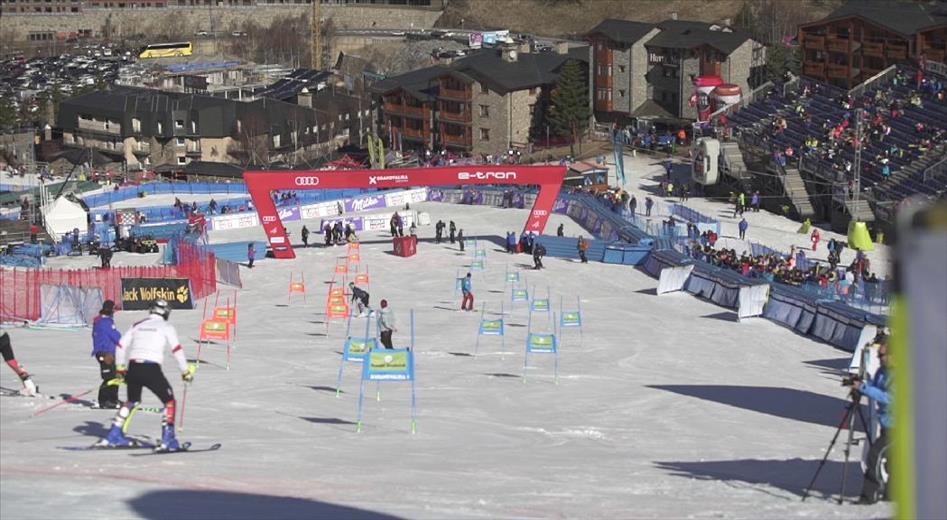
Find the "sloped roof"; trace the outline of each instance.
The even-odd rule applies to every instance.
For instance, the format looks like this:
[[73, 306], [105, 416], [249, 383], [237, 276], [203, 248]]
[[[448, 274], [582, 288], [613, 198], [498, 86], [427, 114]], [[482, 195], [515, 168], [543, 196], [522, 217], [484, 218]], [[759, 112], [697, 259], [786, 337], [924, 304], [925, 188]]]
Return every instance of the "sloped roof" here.
[[637, 42], [647, 35], [650, 31], [656, 27], [654, 24], [624, 20], [612, 19], [606, 19], [588, 32], [587, 35], [598, 34], [605, 36], [611, 40], [617, 42], [629, 44], [633, 44]]
[[669, 121], [675, 121], [680, 119], [667, 110], [652, 99], [647, 99], [632, 112], [631, 116], [634, 117], [646, 119], [653, 119]]
[[435, 96], [431, 89], [436, 89], [436, 80], [451, 70], [444, 66], [438, 65], [415, 70], [379, 81], [373, 84], [370, 89], [373, 93], [386, 94], [402, 89], [422, 101], [433, 101]]
[[88, 148], [75, 148], [69, 147], [58, 155], [55, 160], [63, 159], [74, 165], [82, 165], [88, 163], [94, 166], [103, 166], [117, 161], [103, 154], [97, 150]]
[[674, 20], [668, 20], [657, 24], [662, 31], [646, 42], [646, 46], [683, 49], [690, 49], [704, 45], [708, 45], [726, 54], [730, 54], [746, 41], [753, 38], [750, 34], [740, 30], [725, 26], [694, 21]]
[[192, 161], [183, 168], [183, 172], [188, 175], [221, 177], [242, 178], [243, 168], [235, 164], [205, 161]]
[[308, 88], [312, 91], [315, 91], [318, 84], [325, 81], [331, 76], [331, 72], [300, 68], [293, 70], [290, 74], [285, 77], [280, 79], [256, 93], [257, 96], [266, 97], [283, 101], [292, 102], [303, 88]]
[[484, 49], [457, 60], [448, 66], [438, 65], [413, 71], [377, 82], [371, 87], [371, 91], [377, 94], [386, 94], [402, 89], [416, 98], [425, 101], [434, 101], [437, 93], [437, 79], [449, 75], [457, 78], [465, 82], [482, 81], [486, 83], [494, 90], [503, 93], [530, 88], [552, 83], [557, 80], [560, 68], [569, 60], [588, 62], [588, 46], [578, 46], [570, 49], [566, 55], [553, 52], [537, 53], [518, 53], [516, 61], [510, 62], [503, 59], [501, 52], [509, 52], [498, 49]]
[[898, 33], [906, 37], [911, 37], [920, 31], [937, 27], [947, 26], [947, 5], [940, 3], [903, 2], [891, 0], [850, 0], [825, 18], [808, 26], [857, 16]]

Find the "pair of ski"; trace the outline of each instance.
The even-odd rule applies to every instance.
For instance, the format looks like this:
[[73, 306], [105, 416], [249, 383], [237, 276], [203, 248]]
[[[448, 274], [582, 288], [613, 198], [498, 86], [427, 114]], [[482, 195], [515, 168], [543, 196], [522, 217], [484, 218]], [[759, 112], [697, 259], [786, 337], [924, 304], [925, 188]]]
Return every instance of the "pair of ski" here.
[[195, 453], [211, 451], [216, 451], [221, 447], [221, 443], [216, 443], [206, 447], [198, 448], [192, 448], [192, 442], [187, 442], [181, 443], [180, 447], [176, 449], [167, 449], [159, 447], [152, 438], [144, 436], [138, 437], [130, 437], [132, 444], [124, 446], [112, 446], [104, 443], [105, 441], [100, 441], [90, 446], [80, 447], [71, 447], [63, 448], [72, 451], [110, 451], [141, 450], [150, 449], [150, 452], [138, 453], [133, 453], [132, 456], [143, 456], [182, 453]]

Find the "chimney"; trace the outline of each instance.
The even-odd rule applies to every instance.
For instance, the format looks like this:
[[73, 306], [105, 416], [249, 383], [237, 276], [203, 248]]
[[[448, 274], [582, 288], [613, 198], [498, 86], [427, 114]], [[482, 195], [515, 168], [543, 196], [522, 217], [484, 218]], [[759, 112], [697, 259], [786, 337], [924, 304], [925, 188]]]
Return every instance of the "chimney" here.
[[670, 14], [671, 20], [678, 20], [678, 12], [674, 11]]
[[510, 63], [514, 63], [518, 61], [518, 54], [517, 47], [513, 46], [504, 46], [500, 51], [501, 57], [504, 62]]
[[568, 42], [564, 41], [560, 41], [555, 44], [555, 49], [558, 54], [562, 55], [566, 55], [569, 51], [569, 47]]
[[312, 108], [312, 94], [310, 93], [308, 88], [304, 87], [297, 96], [297, 105], [308, 108]]

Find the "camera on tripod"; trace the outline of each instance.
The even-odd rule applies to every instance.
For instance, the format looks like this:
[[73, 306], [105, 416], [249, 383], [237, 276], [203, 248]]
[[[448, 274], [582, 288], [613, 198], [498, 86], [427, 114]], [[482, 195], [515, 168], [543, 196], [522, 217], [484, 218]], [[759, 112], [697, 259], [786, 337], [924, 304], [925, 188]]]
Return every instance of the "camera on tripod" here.
[[863, 380], [862, 376], [855, 374], [843, 377], [841, 384], [843, 386], [852, 386], [857, 381], [859, 382]]

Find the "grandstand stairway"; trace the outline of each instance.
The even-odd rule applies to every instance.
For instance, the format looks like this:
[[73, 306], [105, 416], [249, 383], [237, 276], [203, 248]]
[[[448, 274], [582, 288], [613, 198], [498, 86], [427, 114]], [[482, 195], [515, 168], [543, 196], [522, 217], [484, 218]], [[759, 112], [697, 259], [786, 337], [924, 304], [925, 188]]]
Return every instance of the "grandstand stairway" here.
[[846, 201], [845, 204], [846, 209], [853, 220], [865, 222], [873, 222], [875, 219], [874, 213], [868, 200], [862, 199], [857, 201], [851, 200]]
[[729, 142], [720, 142], [720, 155], [725, 169], [728, 175], [733, 178], [740, 181], [749, 180], [750, 176], [743, 158], [743, 154], [737, 142], [733, 141]]
[[[26, 220], [0, 220], [0, 245], [16, 245], [30, 242], [30, 222]], [[54, 243], [52, 239], [41, 225], [39, 234], [37, 235], [38, 241], [49, 244]]]
[[782, 184], [786, 197], [790, 200], [796, 211], [800, 219], [811, 218], [815, 216], [815, 211], [811, 202], [809, 194], [804, 181], [798, 169], [787, 167], [781, 177]]

